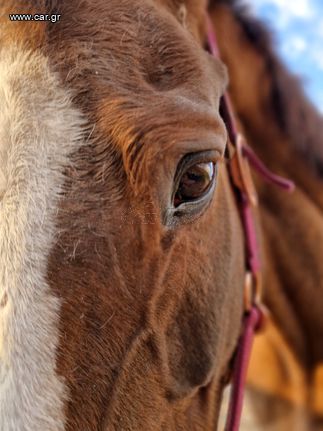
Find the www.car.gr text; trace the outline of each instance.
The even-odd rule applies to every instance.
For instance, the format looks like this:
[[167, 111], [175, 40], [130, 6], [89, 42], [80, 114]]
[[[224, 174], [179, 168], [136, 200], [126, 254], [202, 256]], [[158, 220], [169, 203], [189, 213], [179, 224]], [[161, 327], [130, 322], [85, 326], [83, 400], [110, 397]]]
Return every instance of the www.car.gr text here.
[[54, 23], [58, 22], [61, 18], [61, 14], [9, 14], [9, 17], [10, 21], [48, 21]]

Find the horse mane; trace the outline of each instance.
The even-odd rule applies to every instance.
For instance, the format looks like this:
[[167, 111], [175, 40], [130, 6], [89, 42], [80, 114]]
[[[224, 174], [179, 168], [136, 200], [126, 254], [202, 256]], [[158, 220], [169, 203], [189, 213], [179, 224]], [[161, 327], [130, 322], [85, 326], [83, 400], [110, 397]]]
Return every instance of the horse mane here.
[[268, 104], [272, 114], [276, 120], [279, 128], [289, 139], [290, 143], [306, 160], [318, 175], [323, 177], [323, 145], [322, 141], [323, 131], [323, 117], [314, 106], [304, 92], [303, 83], [301, 79], [290, 72], [285, 66], [273, 47], [273, 43], [274, 39], [267, 25], [257, 18], [253, 16], [248, 6], [240, 0], [210, 0], [210, 7], [221, 5], [227, 6], [232, 12], [235, 18], [241, 26], [247, 38], [253, 46], [265, 59], [268, 73], [271, 78], [271, 99]]

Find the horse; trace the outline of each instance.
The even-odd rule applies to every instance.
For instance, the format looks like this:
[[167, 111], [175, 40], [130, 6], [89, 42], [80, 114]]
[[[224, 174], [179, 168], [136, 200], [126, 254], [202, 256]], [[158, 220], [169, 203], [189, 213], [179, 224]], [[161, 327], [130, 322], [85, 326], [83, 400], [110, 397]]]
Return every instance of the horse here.
[[[158, 0], [33, 1], [10, 0], [1, 4], [0, 58], [1, 252], [0, 331], [0, 429], [5, 431], [184, 430], [212, 430], [216, 428], [222, 391], [229, 377], [241, 327], [245, 265], [244, 237], [235, 196], [225, 162], [227, 134], [219, 107], [227, 82], [227, 71], [220, 61], [211, 57], [203, 48], [206, 2]], [[12, 21], [8, 14], [23, 14], [48, 16], [60, 15], [60, 21]]]
[[322, 258], [323, 254], [323, 201], [322, 190], [323, 172], [322, 117], [304, 95], [301, 84], [286, 68], [276, 54], [268, 31], [239, 1], [215, 0], [210, 3], [210, 12], [217, 34], [221, 55], [228, 68], [230, 79], [229, 90], [235, 111], [248, 142], [271, 169], [296, 181], [296, 191], [287, 197], [255, 177], [260, 203], [260, 221], [265, 270], [264, 277], [264, 301], [271, 312], [272, 322], [264, 333], [256, 339], [249, 372], [251, 404], [257, 418], [256, 429], [267, 430], [322, 430], [323, 418], [322, 338], [323, 328], [321, 287], [323, 280]]
[[[1, 87], [3, 104], [1, 110], [1, 255], [4, 261], [2, 279], [0, 424], [2, 429], [135, 429], [141, 425], [146, 429], [214, 429], [227, 368], [236, 345], [242, 310], [243, 247], [241, 229], [226, 171], [218, 160], [211, 162], [218, 171], [215, 197], [204, 211], [174, 219], [161, 204], [167, 193], [159, 187], [165, 179], [174, 180], [175, 163], [160, 171], [183, 136], [189, 140], [205, 125], [206, 101], [213, 108], [224, 88], [225, 74], [218, 62], [206, 60], [200, 46], [205, 37], [204, 4], [138, 1], [131, 9], [125, 2], [110, 5], [82, 3], [82, 10], [73, 9], [73, 5], [38, 2], [27, 11], [51, 13], [65, 11], [61, 27], [34, 23], [8, 23], [8, 13], [25, 12], [18, 1], [0, 7], [4, 16], [1, 32]], [[294, 202], [258, 182], [258, 190], [265, 207], [261, 211], [266, 260], [265, 299], [306, 375], [306, 392], [320, 362], [320, 348], [317, 344], [318, 324], [304, 309], [304, 297], [314, 311], [319, 309], [319, 299], [313, 289], [320, 280], [320, 215], [313, 207], [321, 208], [320, 181], [313, 168], [320, 169], [319, 141], [314, 133], [322, 123], [270, 49], [265, 33], [231, 1], [211, 2], [211, 10], [218, 32], [221, 51], [229, 68], [234, 106], [250, 142], [270, 165], [296, 179], [300, 189]], [[268, 407], [281, 398], [282, 383], [291, 375], [280, 374], [278, 397], [271, 386], [268, 400], [268, 381], [261, 381], [261, 403]], [[307, 247], [298, 247], [296, 256], [290, 256], [276, 238], [294, 237], [301, 230]], [[137, 182], [133, 167], [137, 155], [141, 162], [145, 175]], [[308, 260], [306, 284], [298, 267], [298, 258]], [[239, 63], [242, 42], [251, 62]], [[205, 91], [217, 85], [223, 89], [214, 98]], [[148, 145], [156, 139], [159, 145], [165, 142], [165, 152]], [[279, 256], [293, 268], [293, 282]], [[223, 122], [216, 111], [216, 127], [224, 133]], [[293, 101], [288, 100], [286, 86], [293, 89]], [[306, 128], [299, 130], [298, 118], [305, 119]], [[308, 250], [315, 250], [315, 259], [308, 259]], [[257, 370], [257, 351], [251, 372]], [[293, 221], [285, 225], [292, 208]], [[186, 127], [188, 118], [196, 130]], [[299, 288], [295, 304], [295, 285]], [[314, 228], [309, 233], [307, 220]], [[125, 24], [119, 28], [121, 15]], [[213, 239], [220, 247], [215, 251]]]

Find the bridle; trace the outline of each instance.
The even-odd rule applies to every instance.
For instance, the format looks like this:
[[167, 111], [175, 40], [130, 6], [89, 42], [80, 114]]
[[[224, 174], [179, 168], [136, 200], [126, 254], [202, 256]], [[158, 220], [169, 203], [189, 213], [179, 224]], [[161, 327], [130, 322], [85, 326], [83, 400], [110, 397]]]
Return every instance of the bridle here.
[[[236, 196], [245, 238], [246, 262], [245, 282], [244, 287], [244, 312], [241, 335], [239, 340], [234, 362], [230, 400], [225, 427], [225, 431], [239, 431], [243, 402], [244, 389], [250, 356], [255, 333], [263, 327], [267, 312], [261, 301], [262, 287], [261, 273], [262, 274], [260, 253], [256, 229], [255, 210], [258, 204], [258, 198], [251, 174], [250, 165], [266, 181], [288, 191], [293, 191], [295, 187], [293, 182], [272, 173], [267, 168], [247, 144], [243, 135], [239, 133], [231, 105], [229, 96], [226, 92], [221, 101], [220, 112], [227, 128], [229, 144], [233, 151], [228, 167], [231, 181]], [[216, 58], [220, 57], [216, 35], [211, 20], [207, 16], [208, 48], [211, 54]]]

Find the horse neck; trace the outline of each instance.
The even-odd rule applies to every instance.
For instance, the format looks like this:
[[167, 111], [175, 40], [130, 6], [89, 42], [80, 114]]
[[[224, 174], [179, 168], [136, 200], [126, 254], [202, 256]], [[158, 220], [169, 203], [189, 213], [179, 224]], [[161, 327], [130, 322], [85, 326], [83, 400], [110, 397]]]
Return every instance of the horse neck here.
[[[297, 189], [292, 195], [288, 195], [267, 185], [256, 179], [260, 200], [260, 210], [264, 256], [265, 288], [265, 301], [272, 311], [274, 318], [303, 365], [310, 368], [323, 360], [323, 346], [317, 342], [318, 337], [323, 331], [323, 317], [322, 313], [323, 301], [319, 286], [323, 279], [323, 270], [320, 258], [323, 254], [323, 207], [322, 180], [313, 167], [317, 159], [310, 160], [311, 153], [322, 151], [319, 147], [319, 129], [323, 129], [323, 122], [304, 96], [296, 80], [289, 75], [272, 53], [265, 35], [256, 23], [249, 23], [249, 27], [237, 17], [232, 9], [222, 5], [215, 8], [212, 14], [216, 27], [222, 56], [229, 69], [231, 94], [236, 113], [249, 142], [270, 169], [291, 179], [296, 183]], [[299, 136], [293, 130], [293, 123], [298, 127], [298, 134], [303, 133], [305, 146], [301, 148]], [[285, 85], [292, 100], [288, 103]]]

